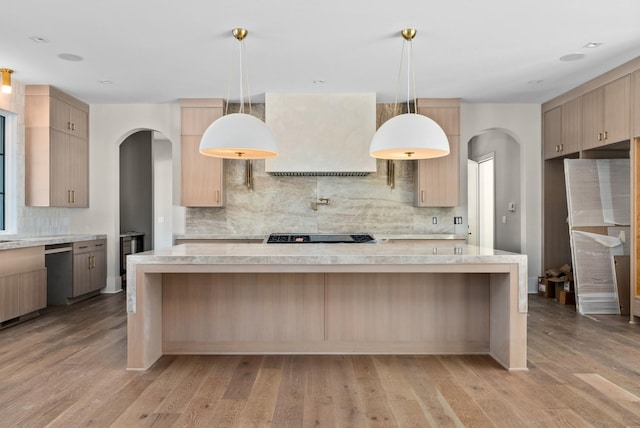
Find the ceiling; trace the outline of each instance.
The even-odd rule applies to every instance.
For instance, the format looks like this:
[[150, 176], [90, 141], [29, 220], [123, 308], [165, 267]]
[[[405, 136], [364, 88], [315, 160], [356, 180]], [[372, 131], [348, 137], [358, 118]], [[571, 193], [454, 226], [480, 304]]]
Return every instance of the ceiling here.
[[[253, 102], [263, 102], [265, 92], [377, 92], [377, 102], [393, 102], [400, 82], [399, 100], [407, 99], [407, 77], [404, 71], [398, 80], [403, 41], [399, 30], [413, 26], [419, 31], [413, 42], [416, 96], [438, 98], [458, 97], [468, 102], [541, 103], [640, 55], [640, 0], [541, 0], [524, 2], [509, 0], [466, 0], [448, 1], [408, 0], [399, 2], [327, 0], [312, 2], [293, 0], [247, 0], [240, 2], [192, 0], [113, 0], [106, 2], [79, 0], [14, 0], [3, 5], [3, 22], [0, 26], [0, 67], [15, 69], [13, 78], [25, 84], [51, 84], [91, 104], [171, 102], [181, 98], [240, 98], [238, 71], [239, 44], [231, 35], [232, 27], [248, 28], [245, 46]], [[575, 61], [559, 61], [560, 56], [581, 53], [585, 58]], [[62, 60], [59, 54], [70, 54], [82, 57], [81, 61]], [[47, 38], [47, 43], [35, 43], [33, 36]], [[603, 43], [597, 48], [583, 47], [590, 42]]]

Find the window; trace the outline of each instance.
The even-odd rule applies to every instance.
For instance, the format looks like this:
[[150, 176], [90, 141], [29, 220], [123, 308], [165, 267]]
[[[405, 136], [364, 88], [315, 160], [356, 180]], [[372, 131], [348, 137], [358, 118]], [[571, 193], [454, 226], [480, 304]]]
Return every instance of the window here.
[[5, 162], [5, 135], [6, 137], [5, 128], [5, 117], [0, 114], [0, 230], [5, 230]]

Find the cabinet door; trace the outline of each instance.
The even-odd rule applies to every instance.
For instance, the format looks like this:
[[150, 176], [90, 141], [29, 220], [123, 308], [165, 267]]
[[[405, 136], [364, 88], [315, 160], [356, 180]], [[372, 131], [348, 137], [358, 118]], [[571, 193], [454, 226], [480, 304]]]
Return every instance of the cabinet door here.
[[50, 197], [50, 201], [49, 206], [56, 207], [70, 207], [71, 197], [70, 177], [71, 165], [69, 154], [70, 135], [60, 131], [53, 129], [50, 132], [50, 166], [49, 164], [50, 171], [49, 175], [50, 185], [49, 189]]
[[459, 135], [459, 106], [457, 107], [418, 107], [418, 113], [427, 116], [436, 122], [445, 132], [448, 136], [453, 135]]
[[20, 292], [20, 313], [25, 314], [39, 310], [47, 306], [47, 292], [46, 269], [42, 269], [36, 271], [20, 274], [21, 283]]
[[71, 123], [71, 134], [75, 135], [76, 137], [84, 139], [88, 139], [88, 113], [82, 110], [78, 109], [74, 107], [70, 107], [69, 111], [70, 115], [69, 119]]
[[219, 207], [224, 205], [223, 184], [223, 159], [204, 156], [199, 152], [200, 136], [183, 136], [181, 139], [181, 177], [182, 181], [181, 192], [181, 205], [193, 207]]
[[603, 134], [604, 128], [604, 89], [601, 87], [582, 96], [582, 125], [583, 149], [588, 149], [597, 147], [605, 143]]
[[544, 138], [543, 146], [544, 158], [547, 159], [555, 157], [559, 155], [560, 149], [562, 142], [562, 107], [559, 106], [543, 113], [543, 140]]
[[560, 153], [563, 155], [575, 153], [581, 150], [582, 146], [582, 100], [580, 96], [562, 105], [562, 131], [561, 148]]
[[460, 112], [459, 99], [418, 99], [417, 114], [422, 114], [434, 120], [445, 132], [449, 141], [450, 151], [449, 155], [440, 158], [417, 160], [415, 166], [415, 180], [416, 184], [415, 193], [415, 207], [451, 207], [460, 205], [459, 189], [460, 185], [459, 134], [459, 118]]
[[214, 107], [210, 108], [202, 107], [182, 107], [181, 112], [181, 135], [186, 136], [202, 136], [209, 125], [222, 116], [222, 108]]
[[87, 293], [93, 291], [91, 281], [91, 276], [92, 254], [89, 251], [73, 255], [73, 298]]
[[424, 159], [416, 161], [416, 169], [415, 173], [417, 178], [416, 201], [415, 205], [419, 207], [452, 207], [460, 205], [459, 190], [459, 136], [448, 136], [450, 147], [450, 154], [444, 157], [432, 159]]
[[630, 83], [630, 75], [628, 75], [608, 84], [604, 88], [604, 140], [606, 144], [614, 143], [630, 139], [630, 92], [631, 88]]
[[68, 155], [70, 167], [68, 172], [69, 178], [69, 188], [71, 191], [70, 206], [75, 207], [89, 207], [88, 188], [89, 177], [88, 164], [88, 140], [71, 136], [69, 138], [69, 148]]
[[70, 134], [72, 127], [70, 116], [70, 112], [71, 106], [63, 101], [53, 97], [49, 98], [50, 102], [50, 127]]
[[2, 322], [20, 316], [20, 275], [11, 275], [4, 277], [0, 277], [0, 322]]
[[[93, 258], [93, 263], [91, 271], [91, 285], [92, 290], [100, 290], [106, 286], [106, 252], [104, 249], [100, 250], [96, 249], [92, 254]], [[96, 244], [99, 245], [105, 245], [103, 244]]]

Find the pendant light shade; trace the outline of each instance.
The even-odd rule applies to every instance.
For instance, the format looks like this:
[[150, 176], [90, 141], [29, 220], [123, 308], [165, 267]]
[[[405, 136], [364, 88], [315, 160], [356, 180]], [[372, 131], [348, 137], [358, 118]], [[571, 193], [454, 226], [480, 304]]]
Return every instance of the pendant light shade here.
[[445, 133], [435, 121], [423, 115], [412, 113], [406, 113], [387, 120], [378, 130], [373, 137], [370, 147], [371, 156], [384, 159], [403, 160], [434, 158], [448, 155], [450, 151], [447, 137]]
[[215, 121], [207, 128], [202, 137], [199, 151], [204, 155], [230, 159], [240, 159], [244, 160], [269, 158], [278, 156], [277, 147], [274, 136], [264, 122], [252, 115], [240, 113], [225, 115]]
[[[416, 106], [415, 89], [413, 97], [411, 97], [411, 81], [415, 87], [415, 76], [412, 64], [412, 41], [417, 32], [415, 28], [407, 28], [400, 31], [404, 40], [400, 64], [402, 69], [402, 58], [404, 54], [404, 44], [407, 43], [409, 47], [409, 52], [407, 56], [407, 109], [408, 113], [396, 116], [383, 123], [374, 135], [370, 147], [370, 155], [376, 158], [395, 160], [406, 160], [435, 158], [448, 155], [450, 151], [449, 144], [446, 134], [436, 122], [426, 116], [415, 113], [410, 113], [411, 109], [409, 104], [412, 99], [414, 106], [413, 111], [417, 111]], [[400, 72], [398, 78], [398, 89], [400, 81]]]
[[[265, 123], [256, 117], [244, 112], [243, 77], [249, 75], [245, 70], [243, 41], [249, 32], [242, 28], [236, 28], [231, 31], [233, 35], [239, 42], [240, 50], [240, 80], [240, 106], [239, 113], [226, 114], [215, 121], [206, 129], [202, 137], [199, 148], [200, 153], [204, 155], [221, 158], [246, 160], [270, 158], [278, 156], [278, 151], [275, 138]], [[251, 108], [250, 93], [249, 96], [249, 114]], [[248, 77], [246, 77], [246, 85], [249, 89]], [[229, 103], [227, 98], [227, 107]]]

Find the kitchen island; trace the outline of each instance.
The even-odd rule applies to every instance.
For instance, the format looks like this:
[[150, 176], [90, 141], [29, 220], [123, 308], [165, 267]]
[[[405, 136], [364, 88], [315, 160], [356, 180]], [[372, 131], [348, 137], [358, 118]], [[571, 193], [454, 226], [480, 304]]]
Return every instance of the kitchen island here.
[[278, 244], [252, 243], [184, 244], [165, 249], [130, 255], [127, 260], [128, 369], [147, 370], [162, 354], [382, 354], [488, 354], [509, 370], [526, 370], [527, 256], [455, 243], [448, 244], [417, 241], [388, 244]]

